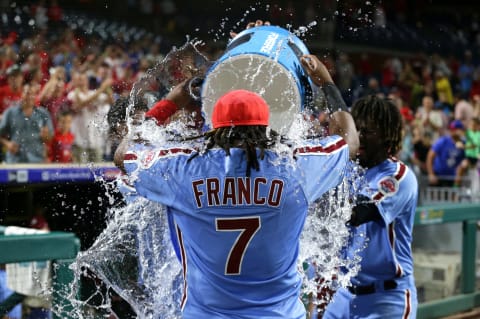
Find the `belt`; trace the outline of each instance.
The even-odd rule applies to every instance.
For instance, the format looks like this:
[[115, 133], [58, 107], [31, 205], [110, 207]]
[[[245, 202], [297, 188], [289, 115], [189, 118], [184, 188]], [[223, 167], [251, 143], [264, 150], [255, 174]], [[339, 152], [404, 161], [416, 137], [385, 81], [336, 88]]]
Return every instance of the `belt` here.
[[[358, 295], [362, 295], [375, 293], [377, 289], [375, 283], [371, 283], [373, 284], [361, 286], [350, 286], [346, 288], [353, 294]], [[379, 283], [383, 286], [383, 290], [391, 290], [396, 288], [398, 283], [394, 280], [386, 280], [382, 282]]]

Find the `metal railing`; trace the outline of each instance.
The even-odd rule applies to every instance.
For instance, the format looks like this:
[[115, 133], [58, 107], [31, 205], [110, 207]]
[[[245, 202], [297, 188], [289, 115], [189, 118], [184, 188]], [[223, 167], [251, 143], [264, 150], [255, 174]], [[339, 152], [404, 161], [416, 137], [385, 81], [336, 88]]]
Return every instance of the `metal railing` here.
[[[57, 319], [65, 319], [64, 313], [69, 313], [72, 307], [64, 291], [66, 286], [72, 282], [74, 278], [73, 272], [69, 269], [69, 265], [74, 261], [80, 249], [80, 241], [73, 233], [61, 232], [55, 231], [43, 234], [19, 235], [4, 236], [6, 227], [0, 226], [0, 264], [23, 262], [52, 260], [52, 269], [53, 273], [52, 280], [52, 303], [55, 309], [62, 309], [61, 313], [55, 311], [52, 318]], [[2, 305], [0, 302], [0, 309]]]
[[480, 291], [476, 289], [476, 251], [477, 221], [480, 220], [480, 203], [471, 203], [465, 204], [460, 203], [456, 204], [438, 204], [430, 206], [424, 206], [418, 207], [415, 219], [415, 226], [460, 222], [462, 223], [462, 247], [461, 264], [460, 287], [460, 293], [453, 296], [438, 300], [430, 301], [419, 304], [417, 318], [422, 319], [429, 319], [438, 318], [470, 310], [476, 307], [480, 306]]
[[[461, 180], [461, 185], [454, 187], [445, 187], [429, 186], [427, 175], [417, 175], [417, 179], [419, 183], [419, 205], [430, 205], [444, 203], [471, 203], [480, 202], [480, 176], [477, 168], [468, 170], [466, 177], [465, 175]], [[436, 176], [439, 178], [446, 180], [451, 180], [453, 184], [455, 178], [448, 176]]]

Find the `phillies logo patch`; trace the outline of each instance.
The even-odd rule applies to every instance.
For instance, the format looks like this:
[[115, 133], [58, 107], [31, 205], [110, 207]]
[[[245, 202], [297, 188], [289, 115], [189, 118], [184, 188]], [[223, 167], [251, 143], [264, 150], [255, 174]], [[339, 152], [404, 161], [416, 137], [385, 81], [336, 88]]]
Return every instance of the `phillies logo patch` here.
[[390, 196], [394, 194], [398, 191], [398, 181], [392, 177], [385, 177], [379, 181], [378, 186], [379, 191], [385, 196]]
[[149, 168], [154, 164], [157, 157], [157, 152], [153, 151], [154, 150], [148, 150], [150, 151], [145, 151], [142, 155], [141, 164], [143, 169], [144, 168]]

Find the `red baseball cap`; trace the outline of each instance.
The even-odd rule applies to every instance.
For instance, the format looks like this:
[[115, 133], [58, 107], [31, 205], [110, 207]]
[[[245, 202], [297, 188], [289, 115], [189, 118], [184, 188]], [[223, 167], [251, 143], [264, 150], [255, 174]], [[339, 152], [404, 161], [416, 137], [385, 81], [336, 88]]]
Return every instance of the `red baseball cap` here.
[[245, 90], [233, 90], [220, 97], [213, 107], [212, 122], [213, 128], [216, 128], [232, 126], [250, 126], [255, 125], [264, 126], [268, 126], [269, 122], [269, 107], [263, 98], [259, 95], [253, 92]]

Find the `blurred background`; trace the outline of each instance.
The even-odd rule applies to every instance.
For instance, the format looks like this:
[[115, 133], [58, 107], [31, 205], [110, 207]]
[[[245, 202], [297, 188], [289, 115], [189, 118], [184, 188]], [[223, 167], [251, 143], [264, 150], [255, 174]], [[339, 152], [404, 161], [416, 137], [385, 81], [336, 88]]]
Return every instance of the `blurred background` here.
[[[398, 157], [415, 171], [420, 185], [419, 206], [480, 203], [479, 171], [477, 161], [466, 163], [460, 174], [437, 172], [444, 182], [439, 186], [429, 184], [426, 168], [426, 156], [436, 140], [455, 131], [459, 141], [454, 152], [463, 153], [456, 167], [466, 158], [477, 159], [480, 153], [480, 145], [466, 137], [480, 131], [480, 3], [475, 1], [404, 0], [386, 1], [259, 1], [111, 0], [105, 1], [83, 0], [0, 1], [0, 117], [12, 106], [25, 100], [24, 85], [39, 85], [39, 90], [35, 94], [35, 104], [46, 107], [52, 124], [51, 130], [68, 150], [76, 147], [92, 155], [88, 158], [75, 156], [74, 152], [56, 153], [53, 144], [44, 144], [44, 156], [38, 161], [8, 161], [5, 144], [1, 153], [0, 176], [0, 224], [74, 232], [80, 239], [82, 248], [87, 248], [104, 228], [109, 209], [115, 201], [104, 182], [115, 178], [119, 173], [111, 164], [114, 145], [109, 141], [106, 115], [119, 99], [128, 96], [135, 82], [164, 59], [170, 51], [194, 39], [201, 41], [200, 52], [212, 61], [219, 57], [230, 39], [230, 32], [241, 32], [248, 22], [262, 19], [290, 30], [303, 40], [312, 53], [317, 54], [328, 67], [348, 104], [369, 93], [393, 99], [403, 115], [405, 126], [404, 146]], [[443, 211], [424, 211], [418, 219], [414, 241], [416, 252], [416, 270], [424, 279], [418, 281], [421, 301], [445, 298], [458, 292], [461, 287], [462, 221], [439, 225], [434, 229], [422, 224], [442, 222]], [[76, 118], [77, 91], [98, 93], [98, 98], [89, 101], [91, 112], [83, 119]], [[7, 137], [11, 133], [2, 128], [0, 134]], [[88, 131], [86, 123], [94, 123], [93, 130]], [[318, 114], [317, 121], [322, 122], [325, 114]], [[444, 265], [435, 271], [432, 265]], [[86, 147], [83, 142], [95, 147]]]

